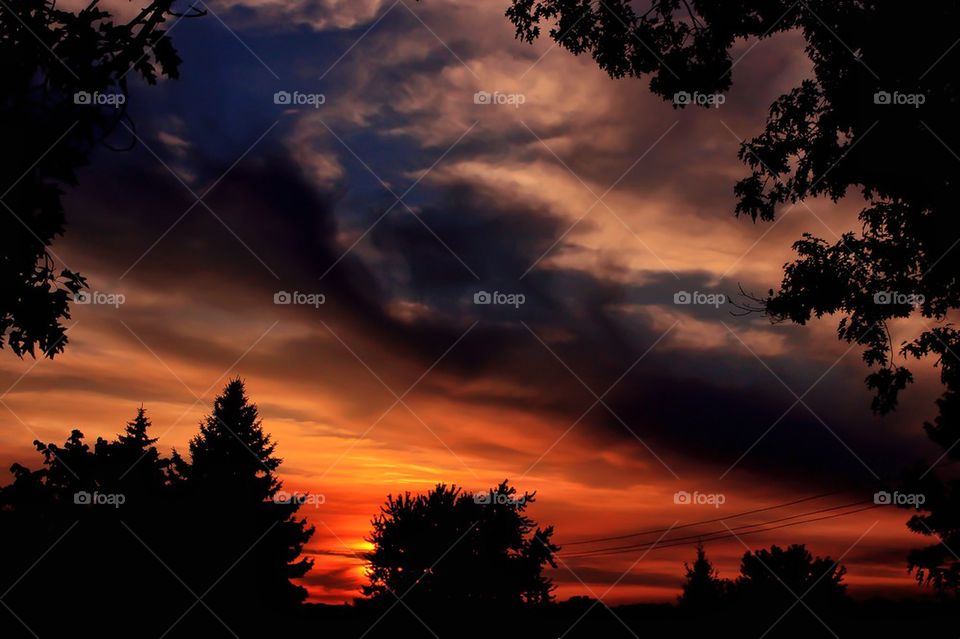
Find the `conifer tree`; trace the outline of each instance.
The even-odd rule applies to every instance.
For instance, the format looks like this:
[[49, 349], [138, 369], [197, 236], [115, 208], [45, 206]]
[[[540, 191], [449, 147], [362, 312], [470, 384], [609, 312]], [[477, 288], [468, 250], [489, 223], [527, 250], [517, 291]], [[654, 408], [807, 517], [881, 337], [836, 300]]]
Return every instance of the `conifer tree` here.
[[682, 594], [679, 599], [680, 606], [700, 609], [716, 607], [720, 602], [727, 589], [728, 584], [719, 578], [718, 574], [711, 561], [707, 559], [703, 545], [698, 543], [696, 557], [692, 565], [684, 564], [686, 580], [682, 587]]
[[300, 502], [278, 498], [281, 484], [275, 473], [282, 460], [274, 455], [275, 444], [263, 429], [257, 407], [248, 400], [243, 381], [237, 378], [230, 381], [215, 400], [211, 414], [200, 424], [200, 433], [189, 443], [190, 461], [174, 460], [191, 505], [192, 521], [188, 524], [197, 529], [198, 537], [212, 540], [195, 559], [194, 565], [203, 567], [196, 586], [205, 589], [213, 583], [217, 585], [211, 596], [223, 601], [234, 610], [272, 610], [300, 603], [306, 596], [305, 589], [289, 581], [303, 576], [312, 566], [311, 560], [300, 558], [303, 547], [314, 532], [305, 520], [296, 518]]
[[152, 425], [142, 405], [133, 420], [127, 423], [123, 432], [112, 442], [98, 441], [98, 445], [104, 445], [109, 461], [110, 476], [104, 482], [109, 488], [125, 495], [127, 503], [139, 507], [155, 507], [160, 505], [153, 502], [161, 498], [166, 484], [165, 471], [170, 462], [162, 458], [155, 445], [157, 438], [150, 437], [149, 430]]

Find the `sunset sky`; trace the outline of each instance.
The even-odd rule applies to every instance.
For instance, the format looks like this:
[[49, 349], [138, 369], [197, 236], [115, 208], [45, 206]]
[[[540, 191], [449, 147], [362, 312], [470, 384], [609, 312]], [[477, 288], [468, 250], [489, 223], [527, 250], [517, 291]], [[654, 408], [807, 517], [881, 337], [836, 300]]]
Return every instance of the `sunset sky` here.
[[[98, 151], [66, 199], [68, 230], [52, 247], [58, 262], [84, 274], [101, 301], [120, 294], [123, 304], [74, 305], [66, 353], [49, 362], [0, 353], [0, 462], [40, 463], [31, 440], [59, 443], [76, 427], [91, 439], [114, 436], [143, 403], [163, 451], [183, 450], [226, 380], [239, 374], [278, 446], [285, 489], [324, 494], [326, 503], [300, 511], [317, 527], [308, 549], [317, 564], [305, 580], [313, 601], [339, 603], [359, 596], [369, 520], [389, 493], [425, 491], [440, 481], [479, 491], [506, 479], [538, 495], [528, 513], [541, 524], [555, 524], [557, 544], [681, 525], [840, 490], [850, 492], [728, 522], [731, 527], [868, 499], [907, 464], [934, 462], [941, 453], [922, 433], [922, 422], [933, 417], [938, 386], [930, 362], [912, 364], [916, 381], [893, 416], [873, 417], [859, 350], [836, 340], [836, 317], [803, 326], [774, 325], [759, 315], [737, 316], [730, 305], [674, 304], [678, 291], [733, 297], [739, 288], [761, 294], [778, 285], [793, 242], [806, 231], [832, 241], [857, 225], [859, 198], [811, 200], [782, 210], [775, 224], [735, 219], [733, 184], [748, 171], [736, 158], [739, 142], [761, 131], [770, 103], [810, 73], [797, 35], [736, 44], [733, 89], [716, 108], [673, 108], [635, 79], [615, 80], [544, 39], [530, 46], [515, 40], [504, 0], [323, 0], [305, 3], [264, 0], [232, 0], [209, 8], [208, 17], [176, 21], [170, 34], [183, 60], [180, 80], [130, 87], [129, 111], [135, 127], [117, 129], [114, 145], [138, 142], [130, 152]], [[925, 542], [905, 529], [906, 511], [877, 507], [854, 515], [742, 537], [749, 547], [805, 542], [814, 554], [843, 558], [852, 595], [920, 593], [906, 567], [906, 550]], [[695, 549], [686, 545], [565, 560], [551, 573], [560, 596], [603, 596], [607, 602], [672, 601]], [[734, 577], [745, 546], [733, 537], [706, 545], [722, 576]], [[674, 504], [676, 491], [725, 495], [723, 506]], [[478, 291], [523, 295], [519, 306], [473, 303]], [[273, 303], [280, 291], [324, 296], [322, 305]], [[323, 97], [323, 104], [275, 104], [276, 92]], [[719, 523], [669, 532], [662, 540], [725, 530]], [[503, 103], [477, 104], [476, 92], [497, 93]]]

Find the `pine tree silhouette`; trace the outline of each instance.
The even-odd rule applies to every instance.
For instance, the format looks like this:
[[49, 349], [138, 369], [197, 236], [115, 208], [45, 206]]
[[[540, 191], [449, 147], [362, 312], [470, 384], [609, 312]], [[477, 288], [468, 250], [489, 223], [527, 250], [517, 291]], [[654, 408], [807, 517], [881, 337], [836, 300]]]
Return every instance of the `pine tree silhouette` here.
[[175, 457], [173, 465], [177, 473], [176, 484], [189, 508], [183, 524], [190, 530], [189, 539], [210, 539], [211, 543], [186, 549], [181, 562], [200, 592], [212, 588], [207, 601], [231, 626], [257, 624], [257, 620], [303, 602], [306, 590], [290, 581], [305, 575], [312, 565], [311, 559], [299, 558], [314, 529], [295, 516], [301, 504], [294, 500], [283, 501], [276, 497], [282, 486], [274, 473], [282, 461], [274, 455], [275, 445], [263, 430], [256, 405], [248, 402], [243, 381], [237, 378], [230, 381], [214, 402], [213, 410], [200, 426], [200, 433], [189, 442], [190, 463]]
[[719, 578], [718, 573], [706, 555], [703, 545], [698, 543], [696, 557], [692, 566], [684, 564], [686, 580], [682, 587], [682, 594], [679, 599], [680, 606], [704, 612], [715, 610], [720, 604], [722, 599], [729, 589], [729, 583]]
[[98, 446], [105, 446], [110, 469], [109, 485], [118, 492], [125, 494], [127, 504], [134, 507], [149, 506], [150, 502], [161, 498], [167, 484], [165, 472], [170, 460], [163, 459], [154, 445], [158, 440], [149, 436], [151, 423], [142, 405], [133, 420], [127, 423], [123, 432], [112, 442], [98, 441]]
[[273, 474], [282, 461], [272, 455], [276, 447], [263, 431], [256, 405], [248, 403], [243, 382], [238, 378], [229, 382], [221, 395], [214, 400], [213, 411], [200, 426], [200, 432], [191, 440], [189, 449], [191, 458], [190, 478], [195, 481], [201, 481], [211, 486], [240, 482], [252, 492], [236, 492], [243, 498], [249, 497], [261, 501], [271, 498], [280, 487]]

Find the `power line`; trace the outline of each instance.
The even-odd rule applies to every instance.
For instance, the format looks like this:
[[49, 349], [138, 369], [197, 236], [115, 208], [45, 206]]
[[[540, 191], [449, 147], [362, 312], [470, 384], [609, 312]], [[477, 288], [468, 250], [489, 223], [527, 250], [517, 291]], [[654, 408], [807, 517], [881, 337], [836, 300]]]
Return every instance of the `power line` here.
[[851, 491], [834, 491], [772, 506], [745, 511], [722, 517], [694, 522], [677, 526], [643, 531], [639, 532], [601, 538], [587, 539], [564, 543], [563, 546], [572, 546], [611, 541], [681, 529], [722, 521], [726, 521], [744, 516], [778, 509], [806, 502], [846, 493]]
[[[706, 535], [710, 535], [727, 532], [727, 530], [731, 530], [736, 531], [759, 527], [833, 511], [849, 508], [866, 504], [871, 502], [863, 500], [847, 504], [819, 509], [776, 519], [749, 524], [745, 524], [731, 528], [670, 539], [668, 541], [672, 542], [684, 540], [701, 539]], [[630, 549], [639, 546], [644, 546], [648, 542], [642, 542], [621, 546], [580, 551], [578, 554], [585, 553], [597, 553], [607, 551]], [[719, 521], [725, 521], [725, 518]]]
[[[878, 508], [882, 506], [873, 503], [862, 508], [854, 510], [801, 521], [778, 525], [767, 528], [745, 532], [738, 534], [719, 534], [715, 537], [702, 539], [701, 541], [713, 541], [728, 538], [741, 537], [747, 535], [760, 533], [778, 529], [842, 517]], [[662, 547], [689, 545], [694, 542], [674, 543], [667, 544]]]
[[[719, 531], [696, 537], [696, 541], [680, 541], [676, 538], [665, 544], [648, 543], [623, 548], [631, 550], [649, 549], [650, 550], [667, 548], [705, 542], [745, 536], [820, 521], [842, 517], [873, 509], [880, 507], [880, 505], [870, 503], [871, 505], [855, 510], [799, 521], [772, 526], [756, 530], [749, 530], [738, 534], [727, 531]], [[564, 559], [601, 556], [615, 554], [621, 554], [625, 550], [605, 549], [589, 551], [576, 554], [566, 555], [560, 554]]]

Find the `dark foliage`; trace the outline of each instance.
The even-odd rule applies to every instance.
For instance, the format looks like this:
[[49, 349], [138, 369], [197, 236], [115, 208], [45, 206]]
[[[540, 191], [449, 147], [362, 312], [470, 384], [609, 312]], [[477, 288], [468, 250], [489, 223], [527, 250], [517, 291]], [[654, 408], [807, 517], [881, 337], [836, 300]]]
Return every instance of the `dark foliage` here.
[[746, 552], [741, 561], [740, 574], [735, 580], [721, 579], [706, 556], [703, 546], [698, 547], [696, 559], [692, 567], [688, 566], [679, 608], [690, 616], [688, 625], [706, 632], [712, 627], [738, 623], [745, 628], [745, 634], [758, 636], [768, 633], [779, 637], [786, 628], [802, 637], [804, 632], [817, 637], [851, 613], [843, 579], [846, 569], [829, 558], [814, 557], [803, 545], [792, 545], [786, 548], [774, 545], [769, 549]]
[[697, 548], [696, 558], [692, 566], [684, 564], [685, 572], [685, 580], [682, 586], [682, 593], [679, 599], [680, 607], [700, 612], [717, 610], [730, 593], [732, 585], [729, 581], [720, 579], [716, 570], [706, 555], [704, 548], [701, 543]]
[[541, 574], [546, 565], [555, 566], [553, 555], [559, 548], [551, 543], [553, 526], [541, 529], [524, 513], [536, 494], [520, 494], [505, 481], [495, 488], [483, 493], [469, 494], [454, 486], [438, 485], [428, 494], [389, 496], [379, 515], [371, 521], [373, 530], [369, 540], [375, 548], [364, 556], [369, 563], [370, 584], [364, 587], [364, 594], [375, 597], [411, 591], [410, 598], [436, 602], [459, 602], [478, 605], [491, 604], [507, 605], [544, 603], [551, 600], [552, 583]]
[[41, 354], [50, 358], [63, 351], [67, 338], [62, 321], [70, 318], [69, 303], [87, 284], [82, 276], [59, 262], [50, 246], [64, 232], [65, 214], [62, 202], [64, 188], [77, 183], [77, 172], [96, 145], [108, 139], [125, 117], [128, 79], [138, 76], [152, 85], [159, 77], [176, 78], [180, 61], [162, 25], [171, 13], [172, 0], [157, 0], [147, 5], [139, 14], [127, 22], [118, 23], [94, 1], [77, 13], [61, 10], [53, 0], [11, 0], [0, 7], [0, 136], [6, 147], [0, 159], [0, 345], [8, 345], [17, 356]]
[[5, 609], [0, 611], [0, 637], [73, 635], [115, 637], [148, 636], [230, 636], [230, 632], [264, 630], [264, 622], [274, 617], [285, 619], [297, 610], [306, 592], [290, 580], [303, 576], [311, 564], [299, 555], [313, 531], [295, 517], [300, 503], [274, 499], [281, 486], [274, 475], [280, 462], [260, 424], [255, 406], [247, 401], [241, 380], [232, 380], [214, 403], [214, 409], [191, 444], [191, 459], [166, 459], [157, 451], [144, 408], [113, 441], [98, 439], [91, 449], [76, 429], [62, 447], [35, 442], [44, 466], [35, 471], [15, 463], [12, 484], [0, 488], [0, 592]]
[[[674, 97], [680, 92], [711, 94], [731, 90], [736, 69], [731, 49], [738, 40], [769, 37], [787, 30], [801, 33], [814, 74], [771, 104], [764, 131], [741, 145], [739, 156], [751, 173], [735, 185], [736, 214], [768, 222], [811, 197], [826, 196], [836, 201], [855, 192], [868, 203], [860, 213], [861, 231], [823, 239], [807, 233], [793, 245], [798, 259], [786, 265], [781, 286], [764, 296], [746, 295], [742, 307], [766, 313], [772, 320], [802, 323], [827, 315], [839, 315], [838, 338], [861, 345], [875, 412], [884, 413], [896, 408], [899, 394], [914, 379], [908, 367], [895, 361], [896, 350], [905, 359], [930, 357], [939, 368], [944, 391], [938, 401], [939, 416], [924, 426], [931, 439], [943, 447], [949, 460], [960, 461], [960, 333], [949, 324], [951, 313], [960, 306], [960, 223], [955, 213], [960, 187], [960, 125], [955, 115], [960, 99], [960, 88], [955, 77], [960, 55], [956, 42], [960, 5], [945, 1], [912, 12], [899, 3], [855, 0], [653, 0], [643, 12], [632, 3], [620, 1], [594, 3], [577, 0], [514, 0], [507, 13], [521, 39], [531, 41], [541, 35], [541, 24], [550, 24], [550, 37], [574, 54], [590, 54], [610, 76], [649, 76], [651, 91], [685, 109]], [[931, 549], [913, 556], [921, 580], [956, 587], [960, 563]], [[934, 503], [954, 510], [934, 515], [911, 526], [919, 532], [957, 539], [956, 495]], [[888, 327], [892, 321], [913, 316], [913, 336], [896, 347]], [[956, 493], [956, 486], [949, 483], [938, 490]]]
[[402, 598], [407, 610], [434, 624], [445, 626], [452, 618], [482, 610], [508, 615], [525, 608], [543, 606], [551, 601], [552, 582], [541, 573], [545, 566], [556, 566], [553, 555], [560, 549], [551, 542], [553, 527], [540, 528], [524, 512], [535, 499], [535, 494], [520, 494], [505, 481], [495, 488], [485, 492], [469, 494], [454, 486], [438, 485], [428, 494], [389, 496], [379, 515], [372, 520], [373, 530], [369, 539], [375, 548], [366, 554], [369, 582], [362, 591], [372, 599], [364, 604], [370, 611], [388, 607]]

